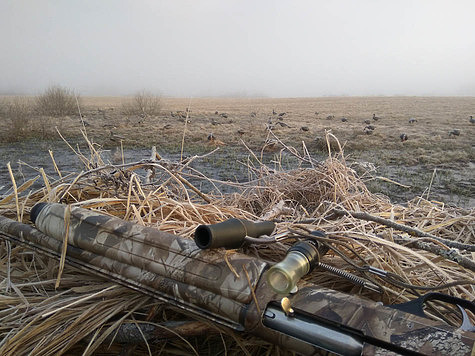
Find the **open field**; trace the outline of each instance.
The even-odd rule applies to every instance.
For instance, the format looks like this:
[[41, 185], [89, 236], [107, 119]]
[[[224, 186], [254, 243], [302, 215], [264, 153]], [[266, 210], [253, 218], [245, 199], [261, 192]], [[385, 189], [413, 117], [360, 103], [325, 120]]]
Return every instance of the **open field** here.
[[[339, 139], [349, 160], [362, 162], [364, 167], [378, 167], [373, 176], [383, 175], [411, 187], [406, 188], [378, 181], [367, 182], [371, 189], [382, 192], [400, 200], [422, 193], [429, 186], [435, 169], [433, 184], [434, 198], [459, 203], [452, 196], [462, 197], [460, 204], [473, 206], [475, 159], [475, 124], [469, 123], [469, 115], [475, 114], [475, 97], [342, 97], [285, 99], [215, 98], [182, 99], [166, 98], [161, 99], [162, 114], [154, 116], [131, 116], [123, 114], [123, 107], [130, 99], [119, 97], [83, 97], [81, 101], [81, 108], [89, 139], [107, 148], [117, 147], [121, 136], [124, 149], [157, 146], [158, 152], [179, 154], [184, 135], [184, 154], [204, 153], [221, 144], [221, 160], [235, 160], [237, 153], [247, 154], [241, 140], [256, 153], [266, 146], [266, 151], [278, 152], [282, 146], [273, 143], [274, 135], [287, 144], [302, 150], [303, 141], [310, 154], [320, 157], [326, 155], [325, 131], [330, 130]], [[58, 136], [53, 129], [56, 125], [61, 133], [70, 139], [78, 136], [82, 125], [78, 115], [74, 117], [54, 118], [32, 118], [30, 126], [50, 138]], [[2, 119], [2, 142], [13, 139], [8, 136], [8, 122]], [[374, 128], [370, 135], [364, 132], [368, 119]], [[454, 129], [460, 130], [460, 136], [448, 135]], [[400, 136], [403, 132], [408, 136], [407, 141], [402, 142]], [[212, 142], [207, 139], [210, 132], [217, 140]], [[188, 107], [189, 111], [186, 126], [184, 116]], [[416, 122], [409, 124], [409, 118], [416, 118]], [[373, 114], [381, 118], [376, 121], [372, 119]], [[272, 133], [267, 129], [272, 125]]]
[[[278, 115], [272, 115], [273, 110], [278, 113], [286, 113], [281, 120], [291, 128], [276, 125], [274, 129], [275, 134], [286, 142], [294, 144], [304, 141], [311, 147], [316, 136], [324, 136], [324, 130], [331, 130], [349, 150], [372, 151], [376, 148], [398, 150], [403, 156], [406, 152], [411, 153], [407, 159], [409, 164], [461, 160], [467, 160], [471, 152], [472, 136], [475, 125], [471, 125], [468, 118], [475, 110], [475, 98], [423, 98], [401, 97], [373, 98], [364, 98], [270, 99], [162, 99], [163, 115], [143, 119], [123, 116], [120, 111], [124, 98], [84, 98], [85, 114], [91, 126], [87, 129], [91, 135], [99, 137], [110, 134], [104, 125], [111, 124], [117, 127], [114, 132], [125, 136], [127, 141], [134, 144], [156, 144], [165, 146], [171, 142], [170, 138], [181, 138], [184, 127], [183, 119], [171, 116], [170, 112], [185, 111], [188, 106], [191, 111], [189, 117], [191, 121], [187, 128], [186, 139], [192, 144], [204, 144], [209, 133], [213, 132], [217, 138], [229, 145], [238, 144], [241, 138], [252, 145], [261, 146], [267, 138], [266, 123], [271, 119], [274, 123], [279, 122]], [[363, 121], [369, 119], [375, 128], [373, 135], [365, 135], [363, 129], [366, 125]], [[449, 137], [449, 130], [460, 129], [462, 134], [455, 140]], [[399, 138], [400, 133], [406, 133], [410, 139], [402, 144]], [[376, 121], [371, 120], [373, 112], [383, 119]], [[413, 116], [418, 121], [411, 125], [407, 120]], [[216, 110], [220, 114], [225, 113], [229, 116], [225, 118], [215, 114]], [[97, 110], [106, 110], [106, 119]], [[306, 132], [299, 129], [306, 125], [310, 130]], [[238, 134], [239, 128], [245, 132], [242, 136]], [[344, 117], [348, 118], [347, 122], [340, 121]], [[334, 119], [326, 119], [333, 114]], [[415, 154], [414, 149], [421, 151]]]

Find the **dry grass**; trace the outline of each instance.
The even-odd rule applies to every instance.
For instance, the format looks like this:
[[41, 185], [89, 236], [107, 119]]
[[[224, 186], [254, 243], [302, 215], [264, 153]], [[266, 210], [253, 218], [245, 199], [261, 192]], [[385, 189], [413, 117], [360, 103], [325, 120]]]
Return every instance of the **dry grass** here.
[[[94, 141], [104, 145], [110, 145], [109, 130], [125, 137], [124, 146], [147, 146], [156, 145], [165, 149], [173, 148], [176, 142], [181, 142], [184, 124], [170, 113], [183, 112], [190, 106], [188, 131], [185, 144], [190, 148], [205, 147], [210, 132], [227, 146], [239, 146], [242, 138], [254, 151], [261, 148], [267, 136], [266, 125], [268, 121], [278, 122], [278, 116], [271, 112], [287, 113], [280, 119], [290, 127], [274, 126], [274, 133], [290, 144], [297, 146], [304, 140], [311, 153], [323, 151], [317, 137], [324, 138], [326, 130], [331, 130], [339, 139], [348, 154], [368, 160], [379, 160], [383, 163], [392, 162], [411, 165], [421, 163], [438, 164], [442, 163], [467, 162], [474, 159], [471, 139], [475, 134], [475, 125], [469, 123], [468, 117], [473, 114], [474, 97], [431, 98], [417, 97], [350, 97], [342, 98], [244, 99], [210, 98], [186, 99], [160, 98], [159, 106], [161, 110], [153, 110], [144, 120], [135, 114], [123, 114], [123, 106], [126, 99], [122, 97], [82, 97], [81, 110], [88, 125], [88, 134]], [[50, 122], [53, 126], [62, 121], [62, 132], [68, 136], [76, 135], [83, 124], [75, 118], [66, 117], [59, 120]], [[370, 120], [375, 129], [372, 135], [364, 135], [365, 120]], [[460, 137], [449, 137], [449, 130], [460, 129]], [[408, 142], [400, 142], [399, 135], [404, 132], [409, 136]], [[373, 112], [383, 118], [375, 122], [371, 120]], [[412, 125], [407, 121], [413, 116], [418, 121]], [[220, 117], [220, 113], [227, 113], [227, 118]], [[301, 131], [302, 126], [308, 127], [308, 131]], [[347, 122], [340, 121], [342, 117], [348, 118]], [[326, 118], [334, 115], [333, 119]]]
[[[381, 224], [348, 216], [332, 217], [333, 210], [364, 212], [417, 228], [443, 238], [475, 245], [475, 210], [462, 210], [417, 198], [405, 206], [393, 205], [387, 198], [373, 195], [345, 162], [342, 152], [330, 153], [324, 162], [316, 162], [308, 152], [278, 145], [311, 167], [287, 172], [260, 164], [259, 153], [249, 152], [249, 183], [235, 184], [236, 194], [206, 194], [196, 189], [199, 179], [217, 186], [228, 183], [211, 180], [190, 167], [191, 161], [201, 159], [196, 156], [181, 162], [159, 161], [155, 163], [133, 162], [115, 166], [104, 164], [98, 146], [89, 142], [90, 152], [78, 155], [84, 164], [84, 172], [51, 182], [43, 174], [44, 188], [30, 193], [26, 183], [0, 202], [0, 214], [27, 222], [29, 210], [35, 203], [60, 201], [96, 210], [190, 238], [198, 224], [218, 222], [231, 217], [245, 217], [250, 219], [271, 218], [279, 220], [277, 232], [291, 230], [303, 236], [309, 231], [317, 229], [327, 231], [333, 250], [323, 257], [323, 262], [358, 274], [357, 267], [363, 263], [397, 274], [407, 284], [437, 288], [444, 284], [462, 280], [474, 281], [474, 272], [435, 253], [406, 246], [397, 239], [409, 235]], [[146, 322], [156, 324], [171, 320], [189, 318], [150, 298], [65, 266], [59, 289], [53, 289], [59, 263], [18, 246], [11, 246], [2, 241], [0, 255], [0, 272], [2, 277], [0, 301], [0, 355], [34, 354], [99, 353], [104, 354], [130, 353], [139, 355], [154, 354], [262, 354], [287, 353], [248, 335], [239, 335], [210, 326], [215, 332], [188, 339], [170, 338], [165, 341], [152, 340], [135, 345], [103, 342], [109, 334], [114, 336], [120, 323]], [[413, 288], [402, 288], [374, 277], [385, 291], [381, 294], [361, 289], [327, 272], [315, 271], [305, 279], [311, 283], [361, 295], [386, 303], [404, 302], [414, 297]], [[282, 258], [290, 242], [279, 242], [272, 245], [247, 247], [244, 252], [276, 261]], [[470, 300], [475, 298], [474, 285], [456, 284], [441, 288], [442, 292]], [[326, 133], [327, 147], [338, 147], [339, 143], [333, 135]], [[154, 170], [151, 184], [144, 184], [147, 169]], [[464, 257], [472, 258], [469, 252], [459, 251]], [[442, 250], [450, 249], [439, 243]]]

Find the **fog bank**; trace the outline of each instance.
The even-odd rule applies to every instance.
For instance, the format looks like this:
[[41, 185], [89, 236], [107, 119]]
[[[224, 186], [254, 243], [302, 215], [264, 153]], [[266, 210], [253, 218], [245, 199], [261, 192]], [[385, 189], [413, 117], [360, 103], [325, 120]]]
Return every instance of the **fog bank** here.
[[475, 1], [378, 1], [374, 0], [346, 1], [117, 1], [108, 0], [60, 1], [26, 0], [0, 2], [0, 94], [36, 94], [49, 85], [58, 84], [74, 89], [82, 95], [127, 95], [143, 89], [167, 96], [253, 96], [288, 97], [338, 95], [475, 95], [475, 41], [473, 20]]

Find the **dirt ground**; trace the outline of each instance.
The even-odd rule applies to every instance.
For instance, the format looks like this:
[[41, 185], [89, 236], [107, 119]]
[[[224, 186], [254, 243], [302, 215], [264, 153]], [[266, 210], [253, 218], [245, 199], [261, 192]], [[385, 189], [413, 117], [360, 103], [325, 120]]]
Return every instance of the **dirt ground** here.
[[[283, 147], [274, 143], [274, 134], [285, 143], [301, 150], [303, 141], [311, 155], [323, 156], [327, 154], [324, 132], [329, 131], [337, 137], [343, 146], [348, 159], [379, 168], [377, 174], [383, 174], [415, 188], [414, 193], [422, 190], [429, 185], [436, 168], [441, 194], [452, 194], [474, 196], [475, 148], [475, 124], [470, 123], [469, 116], [475, 114], [475, 97], [339, 97], [278, 99], [256, 98], [161, 98], [161, 114], [145, 117], [124, 115], [123, 106], [131, 99], [120, 97], [82, 97], [81, 108], [89, 139], [107, 148], [117, 147], [121, 139], [124, 148], [157, 146], [158, 152], [179, 153], [184, 139], [184, 149], [188, 154], [203, 153], [216, 146], [221, 146], [221, 152], [245, 151], [242, 141], [249, 147], [258, 152], [265, 146], [267, 151], [278, 151]], [[67, 138], [78, 137], [82, 124], [78, 115], [56, 119], [40, 117], [43, 132], [57, 127]], [[391, 195], [398, 194], [398, 187], [385, 187], [381, 192]], [[401, 141], [401, 134], [407, 134], [407, 140]], [[211, 132], [216, 140], [207, 140]], [[454, 130], [458, 130], [459, 135], [449, 134]], [[7, 130], [5, 121], [0, 124]], [[405, 190], [399, 193], [405, 195], [409, 192]], [[373, 114], [380, 118], [374, 121]], [[188, 120], [184, 117], [188, 109]], [[412, 118], [416, 120], [412, 123], [408, 122]]]

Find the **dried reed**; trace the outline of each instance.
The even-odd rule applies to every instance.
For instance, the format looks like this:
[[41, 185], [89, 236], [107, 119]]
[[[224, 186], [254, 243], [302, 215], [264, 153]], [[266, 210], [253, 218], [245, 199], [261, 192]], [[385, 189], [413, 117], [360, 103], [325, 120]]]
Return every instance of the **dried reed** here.
[[[231, 217], [264, 218], [277, 220], [277, 233], [290, 230], [294, 239], [263, 245], [252, 245], [245, 248], [245, 253], [276, 261], [282, 258], [291, 241], [314, 230], [324, 230], [328, 237], [320, 240], [331, 247], [322, 262], [369, 278], [382, 287], [382, 294], [363, 289], [325, 271], [317, 270], [306, 278], [307, 282], [391, 303], [407, 301], [430, 287], [458, 297], [475, 300], [474, 271], [445, 256], [453, 249], [429, 237], [414, 238], [406, 232], [373, 220], [356, 218], [353, 213], [362, 212], [472, 247], [475, 243], [474, 225], [475, 211], [448, 207], [419, 198], [402, 205], [393, 205], [387, 198], [370, 193], [356, 173], [346, 165], [342, 152], [331, 153], [325, 162], [315, 162], [304, 147], [302, 155], [297, 149], [281, 146], [311, 166], [290, 171], [274, 170], [260, 163], [248, 164], [251, 179], [247, 183], [233, 184], [234, 194], [206, 194], [195, 187], [200, 179], [216, 186], [228, 183], [209, 179], [188, 165], [198, 157], [179, 162], [152, 159], [118, 165], [104, 164], [98, 149], [85, 136], [90, 149], [89, 155], [76, 152], [86, 168], [83, 172], [50, 183], [43, 174], [44, 188], [25, 194], [33, 181], [29, 181], [17, 188], [13, 180], [14, 192], [0, 201], [0, 215], [25, 220], [31, 207], [38, 202], [63, 202], [95, 210], [190, 238], [198, 224], [219, 222]], [[247, 335], [239, 335], [212, 325], [204, 325], [202, 334], [185, 340], [183, 336], [162, 338], [171, 320], [190, 320], [169, 307], [148, 297], [90, 275], [66, 265], [55, 289], [59, 263], [22, 247], [0, 242], [0, 273], [3, 280], [0, 284], [0, 355], [37, 354], [144, 354], [275, 354], [277, 347]], [[152, 336], [141, 333], [134, 342], [120, 343], [118, 326], [147, 322], [154, 330]], [[391, 278], [383, 279], [368, 273], [369, 265], [389, 272]], [[453, 253], [473, 262], [473, 252], [461, 249]], [[328, 148], [340, 146], [337, 139], [327, 134]]]

